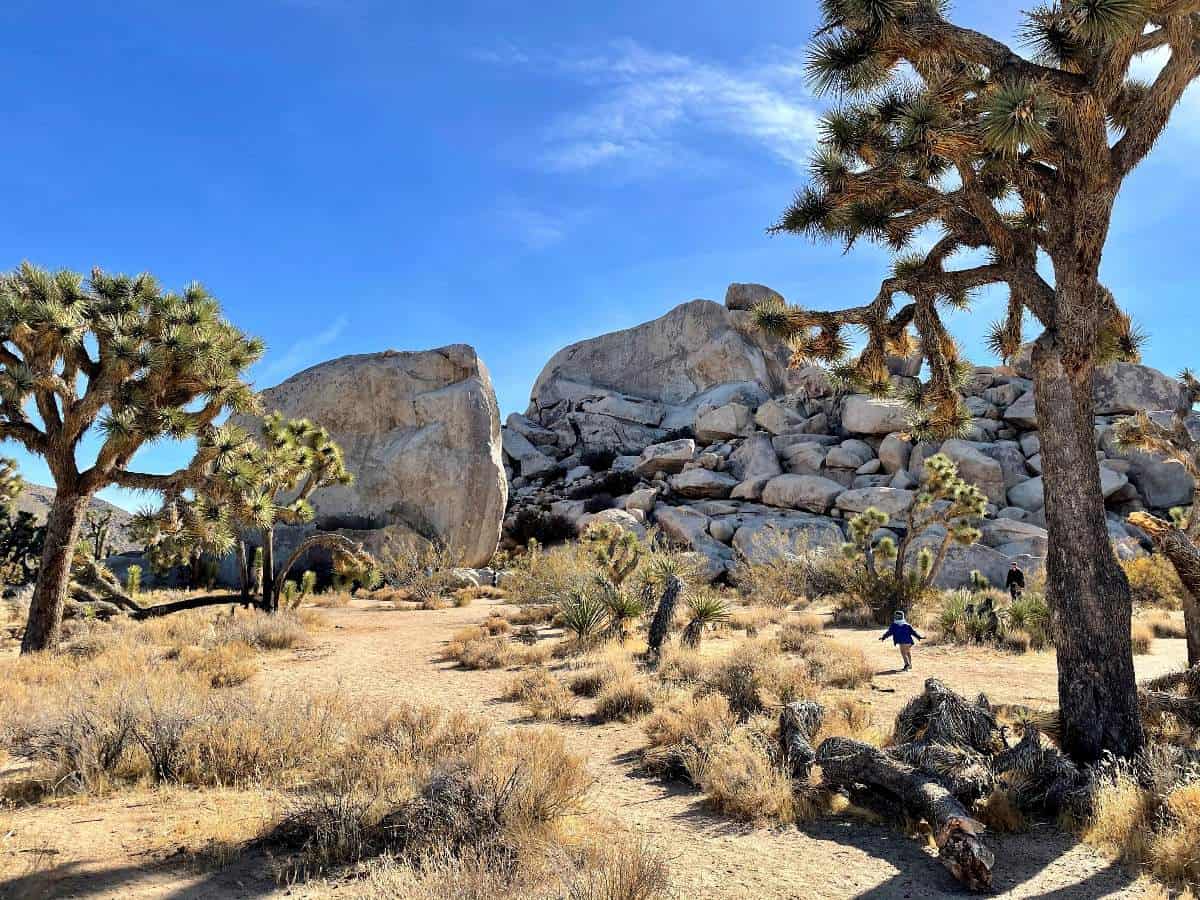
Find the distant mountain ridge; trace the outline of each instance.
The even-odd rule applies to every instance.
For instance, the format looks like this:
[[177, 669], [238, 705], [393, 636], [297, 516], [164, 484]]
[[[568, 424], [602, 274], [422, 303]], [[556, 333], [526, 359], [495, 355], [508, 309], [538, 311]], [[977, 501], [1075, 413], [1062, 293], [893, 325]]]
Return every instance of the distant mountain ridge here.
[[[91, 498], [90, 510], [99, 512], [112, 511], [109, 541], [112, 553], [118, 553], [141, 548], [128, 537], [128, 529], [132, 516], [129, 512], [98, 498]], [[18, 510], [31, 512], [41, 524], [45, 522], [56, 492], [53, 487], [27, 482], [17, 501]]]

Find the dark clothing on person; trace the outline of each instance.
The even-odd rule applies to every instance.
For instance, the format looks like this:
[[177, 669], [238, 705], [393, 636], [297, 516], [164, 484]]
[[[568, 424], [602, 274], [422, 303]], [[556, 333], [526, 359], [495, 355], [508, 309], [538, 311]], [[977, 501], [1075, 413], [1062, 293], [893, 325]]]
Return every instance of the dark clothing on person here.
[[912, 645], [915, 640], [925, 640], [907, 621], [899, 621], [891, 624], [880, 640], [885, 640], [887, 637], [891, 636], [895, 645]]
[[1009, 570], [1006, 577], [1006, 586], [1009, 591], [1011, 598], [1016, 601], [1021, 595], [1025, 587], [1025, 577], [1023, 571], [1019, 568], [1014, 567]]

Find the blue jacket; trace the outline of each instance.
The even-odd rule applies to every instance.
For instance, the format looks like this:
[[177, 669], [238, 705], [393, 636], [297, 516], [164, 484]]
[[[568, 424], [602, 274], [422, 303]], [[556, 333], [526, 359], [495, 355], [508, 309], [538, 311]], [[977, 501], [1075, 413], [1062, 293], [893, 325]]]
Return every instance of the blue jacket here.
[[880, 639], [881, 641], [891, 636], [895, 645], [912, 645], [914, 642], [914, 637], [918, 640], [924, 640], [924, 638], [906, 621], [892, 623], [884, 634]]

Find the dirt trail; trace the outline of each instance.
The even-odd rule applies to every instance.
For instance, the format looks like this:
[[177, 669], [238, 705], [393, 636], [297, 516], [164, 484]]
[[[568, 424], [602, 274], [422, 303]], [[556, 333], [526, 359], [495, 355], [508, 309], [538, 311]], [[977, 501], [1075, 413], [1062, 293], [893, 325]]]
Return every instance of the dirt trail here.
[[[565, 725], [571, 747], [587, 757], [596, 780], [593, 805], [663, 850], [672, 861], [673, 884], [681, 898], [928, 898], [964, 896], [934, 857], [898, 832], [853, 821], [830, 820], [802, 828], [754, 829], [706, 813], [696, 791], [639, 777], [629, 754], [643, 742], [638, 725]], [[441, 646], [457, 628], [486, 618], [493, 604], [482, 600], [469, 607], [434, 611], [349, 608], [324, 611], [331, 628], [316, 633], [310, 649], [265, 657], [262, 679], [282, 689], [341, 687], [353, 695], [473, 710], [507, 726], [526, 726], [518, 706], [496, 700], [510, 673], [461, 671], [436, 660]], [[39, 878], [0, 886], [0, 897], [261, 897], [277, 893], [251, 861], [216, 875], [202, 875], [140, 845], [125, 806], [139, 801], [127, 796], [12, 816], [10, 826], [26, 846], [53, 847], [63, 880], [56, 887]], [[880, 666], [870, 698], [879, 721], [886, 722], [928, 675], [939, 677], [964, 694], [985, 691], [995, 701], [1054, 705], [1056, 686], [1052, 654], [1034, 654], [1019, 658], [983, 650], [942, 647], [918, 648], [915, 673], [893, 674], [895, 651], [876, 642], [877, 633], [836, 629], [828, 634], [863, 647]], [[1022, 835], [989, 838], [996, 855], [997, 896], [1065, 900], [1149, 895], [1135, 877], [1051, 828]], [[236, 802], [176, 791], [168, 796], [152, 795], [144, 829], [158, 834], [201, 802]], [[1138, 658], [1139, 678], [1177, 667], [1186, 659], [1182, 641], [1159, 641], [1152, 656]], [[314, 896], [313, 890], [297, 886], [286, 893], [293, 898]], [[710, 652], [721, 652], [725, 641], [710, 641]], [[99, 824], [68, 824], [91, 819]]]

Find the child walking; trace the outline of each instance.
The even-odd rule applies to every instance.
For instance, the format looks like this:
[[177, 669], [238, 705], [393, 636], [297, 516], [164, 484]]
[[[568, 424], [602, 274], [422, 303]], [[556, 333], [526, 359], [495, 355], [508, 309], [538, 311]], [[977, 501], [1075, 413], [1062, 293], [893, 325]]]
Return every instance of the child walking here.
[[891, 636], [895, 645], [899, 647], [904, 664], [902, 672], [912, 670], [912, 659], [911, 655], [914, 640], [925, 640], [906, 620], [904, 612], [899, 610], [894, 613], [893, 622], [880, 639], [882, 641]]

